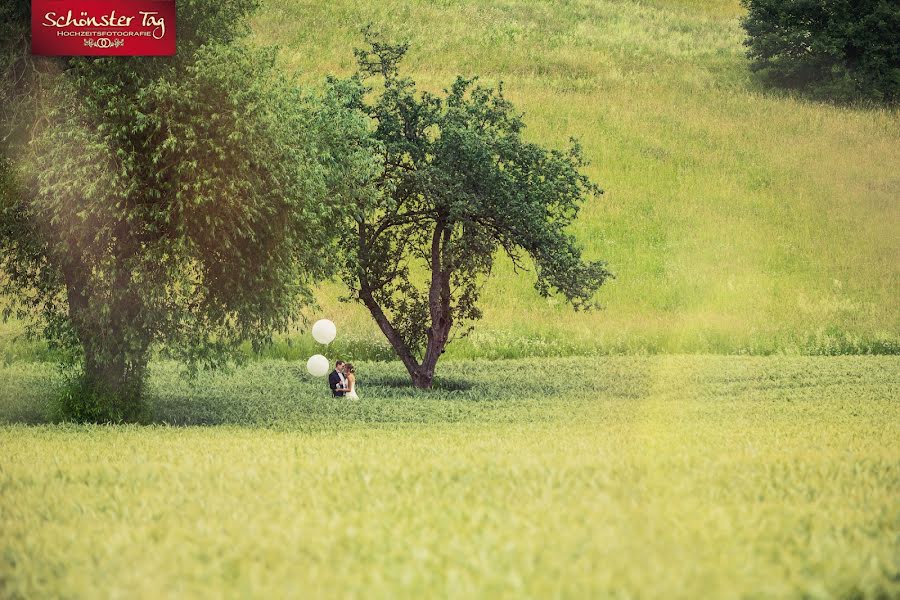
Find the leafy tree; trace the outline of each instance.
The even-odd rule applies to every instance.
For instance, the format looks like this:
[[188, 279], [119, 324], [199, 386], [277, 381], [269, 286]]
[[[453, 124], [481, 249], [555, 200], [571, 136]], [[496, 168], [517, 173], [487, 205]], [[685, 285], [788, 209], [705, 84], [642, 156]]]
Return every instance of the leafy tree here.
[[[4, 121], [0, 225], [0, 291], [16, 301], [6, 309], [39, 323], [39, 331], [81, 366], [64, 404], [68, 417], [94, 421], [140, 419], [147, 362], [154, 346], [192, 366], [218, 366], [248, 339], [256, 348], [268, 341], [272, 332], [287, 326], [311, 295], [310, 283], [332, 271], [330, 231], [321, 224], [342, 196], [334, 185], [344, 169], [366, 170], [367, 156], [330, 140], [351, 139], [366, 126], [360, 117], [304, 94], [275, 70], [275, 52], [241, 43], [255, 0], [178, 0], [178, 54], [173, 57], [75, 57], [40, 61], [27, 55], [27, 34], [4, 46], [3, 101], [29, 118]], [[14, 5], [17, 20], [28, 14], [27, 1]]]
[[861, 99], [894, 103], [900, 98], [900, 5], [894, 0], [741, 0], [748, 12], [742, 22], [749, 38], [745, 41], [753, 70], [769, 83], [781, 87], [801, 90], [816, 98], [844, 101]]
[[[431, 388], [437, 361], [454, 333], [464, 335], [481, 315], [477, 305], [481, 287], [490, 274], [498, 251], [504, 250], [518, 270], [525, 267], [524, 258], [530, 255], [536, 269], [536, 289], [543, 297], [558, 292], [577, 309], [594, 307], [594, 294], [610, 274], [603, 262], [585, 262], [567, 227], [575, 218], [585, 196], [602, 191], [578, 171], [585, 164], [577, 142], [565, 153], [522, 140], [523, 123], [500, 88], [480, 86], [475, 79], [458, 78], [442, 96], [417, 91], [413, 81], [399, 75], [398, 66], [408, 46], [385, 43], [368, 30], [369, 49], [355, 51], [360, 70], [349, 80], [330, 79], [331, 85], [345, 97], [348, 105], [369, 115], [374, 126], [367, 146], [381, 157], [382, 173], [368, 183], [378, 191], [356, 202], [350, 211], [352, 235], [344, 236], [344, 276], [351, 298], [365, 305], [407, 369], [416, 387]], [[381, 82], [377, 94], [368, 84], [373, 81]]]

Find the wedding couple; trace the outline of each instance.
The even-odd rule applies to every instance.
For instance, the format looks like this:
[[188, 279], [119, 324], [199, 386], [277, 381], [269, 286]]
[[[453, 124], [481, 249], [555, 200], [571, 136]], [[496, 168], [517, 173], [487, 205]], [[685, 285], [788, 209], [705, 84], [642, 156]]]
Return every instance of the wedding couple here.
[[355, 368], [352, 364], [339, 360], [335, 364], [335, 368], [328, 378], [329, 387], [334, 397], [343, 397], [351, 399], [359, 399], [355, 389], [356, 380], [355, 373]]

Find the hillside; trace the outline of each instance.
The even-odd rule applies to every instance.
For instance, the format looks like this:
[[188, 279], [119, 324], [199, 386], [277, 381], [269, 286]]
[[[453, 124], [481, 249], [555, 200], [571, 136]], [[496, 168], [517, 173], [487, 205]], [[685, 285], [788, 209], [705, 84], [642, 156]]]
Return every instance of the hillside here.
[[[900, 313], [897, 300], [900, 278], [900, 117], [886, 110], [838, 107], [801, 100], [759, 88], [747, 73], [738, 1], [663, 0], [634, 2], [605, 0], [540, 1], [532, 0], [349, 1], [266, 0], [254, 24], [255, 41], [280, 45], [285, 68], [314, 83], [330, 72], [347, 73], [353, 69], [352, 47], [361, 43], [360, 28], [369, 21], [412, 45], [406, 68], [424, 87], [438, 91], [458, 74], [478, 74], [488, 82], [504, 81], [508, 95], [524, 113], [530, 139], [561, 148], [570, 136], [579, 137], [591, 162], [589, 173], [607, 192], [588, 203], [575, 230], [590, 257], [607, 259], [617, 278], [600, 292], [605, 311], [578, 315], [557, 301], [538, 298], [528, 274], [516, 276], [504, 261], [484, 291], [485, 318], [471, 338], [451, 344], [448, 357], [496, 357], [617, 352], [896, 352], [900, 346]], [[339, 323], [341, 351], [362, 359], [389, 355], [372, 321], [360, 308], [337, 303], [340, 288], [335, 283], [321, 289], [322, 314]], [[282, 345], [275, 353], [303, 356], [306, 336], [296, 335], [301, 347]]]
[[[761, 90], [747, 73], [738, 1], [507, 1], [376, 2], [269, 0], [255, 23], [256, 39], [282, 46], [284, 64], [312, 82], [327, 72], [349, 72], [353, 67], [351, 47], [360, 44], [359, 28], [369, 21], [412, 43], [407, 68], [422, 85], [438, 91], [458, 73], [480, 75], [489, 82], [504, 81], [509, 96], [525, 114], [530, 138], [561, 148], [572, 134], [581, 140], [592, 163], [589, 173], [607, 192], [587, 205], [575, 231], [590, 256], [608, 260], [617, 277], [601, 294], [606, 310], [593, 314], [575, 314], [557, 302], [542, 300], [533, 292], [528, 274], [516, 276], [505, 262], [485, 291], [485, 319], [472, 337], [447, 351], [455, 356], [541, 354], [606, 351], [819, 352], [897, 350], [900, 323], [897, 299], [900, 258], [900, 118], [890, 111], [827, 106]], [[322, 290], [323, 311], [366, 337], [378, 335], [363, 312], [336, 304], [337, 287]]]

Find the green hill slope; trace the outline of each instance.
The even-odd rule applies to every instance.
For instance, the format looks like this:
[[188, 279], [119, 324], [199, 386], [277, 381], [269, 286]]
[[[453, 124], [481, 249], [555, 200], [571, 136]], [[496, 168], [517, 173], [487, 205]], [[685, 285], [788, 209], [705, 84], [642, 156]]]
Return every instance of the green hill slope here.
[[[592, 162], [589, 173], [607, 192], [587, 205], [575, 230], [591, 258], [607, 259], [618, 277], [601, 293], [606, 310], [578, 315], [556, 301], [542, 300], [533, 292], [529, 275], [515, 275], [505, 263], [485, 290], [485, 319], [470, 338], [455, 343], [447, 354], [484, 357], [612, 351], [807, 352], [897, 351], [900, 325], [897, 297], [900, 269], [900, 117], [890, 111], [836, 107], [802, 101], [759, 89], [747, 74], [738, 1], [622, 1], [450, 0], [426, 2], [268, 0], [254, 24], [256, 40], [281, 45], [285, 65], [311, 82], [328, 72], [348, 73], [353, 67], [352, 46], [361, 44], [359, 29], [369, 21], [412, 43], [407, 68], [423, 86], [437, 90], [449, 84], [456, 73], [479, 74], [489, 82], [504, 81], [509, 96], [525, 114], [530, 138], [561, 148], [571, 134], [581, 139]], [[364, 311], [336, 303], [339, 287], [326, 285], [321, 294], [323, 313], [334, 318], [354, 342], [380, 343], [379, 335]]]
[[[319, 82], [325, 73], [348, 73], [354, 68], [352, 48], [361, 44], [360, 27], [371, 21], [396, 38], [412, 42], [406, 67], [423, 87], [439, 91], [458, 74], [479, 74], [488, 82], [504, 81], [508, 95], [524, 113], [530, 138], [560, 148], [572, 134], [581, 140], [592, 163], [588, 172], [607, 192], [587, 205], [575, 230], [589, 257], [607, 259], [617, 277], [601, 291], [605, 311], [578, 315], [559, 302], [537, 297], [529, 274], [515, 275], [507, 262], [500, 265], [484, 294], [485, 317], [471, 337], [451, 343], [447, 357], [500, 357], [617, 352], [897, 352], [900, 347], [900, 115], [886, 110], [836, 107], [799, 100], [759, 88], [748, 76], [738, 0], [436, 0], [430, 1], [267, 0], [253, 24], [257, 42], [280, 45], [284, 67], [308, 82]], [[331, 352], [354, 358], [390, 357], [390, 351], [366, 312], [359, 307], [339, 303], [340, 285], [322, 287], [320, 314], [336, 320], [341, 334]], [[314, 345], [298, 331], [271, 353], [305, 358]], [[13, 348], [7, 340], [7, 356], [40, 356], [40, 352]], [[13, 334], [8, 327], [0, 333], [0, 345]]]

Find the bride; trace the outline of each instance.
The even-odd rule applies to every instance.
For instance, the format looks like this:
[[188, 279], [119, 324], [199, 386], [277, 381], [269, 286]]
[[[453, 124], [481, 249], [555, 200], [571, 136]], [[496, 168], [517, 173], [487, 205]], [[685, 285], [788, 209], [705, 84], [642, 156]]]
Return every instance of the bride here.
[[355, 373], [355, 369], [354, 365], [350, 363], [345, 363], [346, 387], [346, 392], [344, 397], [350, 399], [359, 399], [355, 389], [356, 380]]

